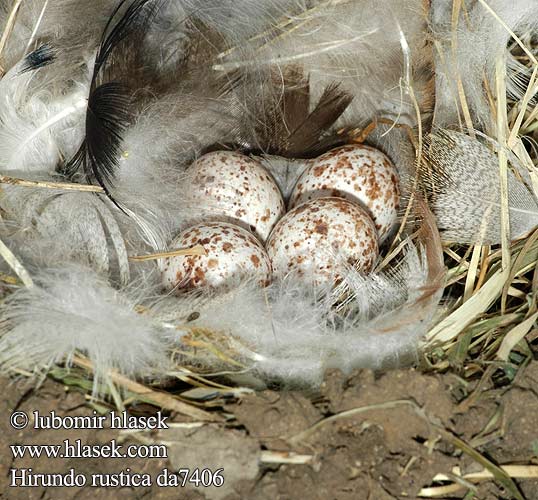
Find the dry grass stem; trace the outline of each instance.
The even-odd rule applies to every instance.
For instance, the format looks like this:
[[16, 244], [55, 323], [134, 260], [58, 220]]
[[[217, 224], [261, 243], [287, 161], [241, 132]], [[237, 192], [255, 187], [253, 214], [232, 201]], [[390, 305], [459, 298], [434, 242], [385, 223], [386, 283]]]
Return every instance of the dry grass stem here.
[[[216, 414], [210, 413], [187, 404], [178, 399], [170, 394], [154, 390], [142, 384], [133, 381], [128, 378], [123, 376], [116, 372], [112, 371], [108, 375], [111, 381], [123, 388], [145, 399], [154, 403], [163, 408], [174, 411], [197, 420], [212, 422], [217, 422], [221, 421], [221, 417]], [[76, 355], [73, 359], [72, 363], [93, 373], [93, 365], [89, 360]]]
[[206, 256], [207, 253], [203, 246], [197, 244], [197, 246], [165, 252], [145, 255], [141, 256], [130, 256], [128, 260], [135, 262], [143, 262], [150, 261], [179, 256]]
[[42, 181], [34, 181], [11, 177], [3, 175], [0, 175], [0, 184], [14, 185], [26, 187], [49, 189], [55, 189], [67, 191], [94, 192], [92, 193], [104, 193], [104, 189], [100, 186], [80, 184]]

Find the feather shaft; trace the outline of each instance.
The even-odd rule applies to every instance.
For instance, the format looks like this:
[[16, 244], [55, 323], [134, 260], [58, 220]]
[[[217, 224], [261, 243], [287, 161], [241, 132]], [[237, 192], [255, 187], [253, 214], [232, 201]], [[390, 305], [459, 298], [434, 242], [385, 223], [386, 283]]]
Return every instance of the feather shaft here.
[[28, 288], [33, 288], [34, 284], [32, 279], [30, 275], [19, 260], [9, 248], [5, 244], [1, 239], [0, 242], [0, 254], [20, 279], [23, 284]]

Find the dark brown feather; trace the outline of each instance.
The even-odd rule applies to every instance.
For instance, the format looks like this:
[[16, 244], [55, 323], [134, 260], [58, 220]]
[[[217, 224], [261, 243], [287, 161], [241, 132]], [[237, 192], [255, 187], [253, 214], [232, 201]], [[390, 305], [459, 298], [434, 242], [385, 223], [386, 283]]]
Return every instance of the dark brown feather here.
[[311, 112], [311, 94], [309, 80], [299, 66], [289, 66], [282, 72], [274, 72], [262, 86], [262, 90], [255, 110], [256, 116], [254, 127], [255, 138], [252, 142], [255, 148], [265, 153], [291, 158], [305, 158], [317, 156], [335, 144], [334, 135], [328, 142], [324, 138], [352, 101], [353, 97], [341, 89], [340, 85], [336, 83], [327, 86], [319, 101]]
[[283, 91], [282, 104], [282, 108], [285, 126], [288, 133], [297, 129], [301, 126], [305, 116], [308, 115], [310, 107], [310, 97], [309, 80], [304, 74], [301, 68], [295, 66], [291, 66], [287, 68], [284, 78], [286, 84]]
[[341, 89], [339, 84], [331, 84], [326, 88], [314, 110], [305, 117], [300, 124], [290, 135], [287, 140], [286, 155], [289, 157], [301, 157], [308, 153], [308, 157], [322, 152], [318, 144], [324, 132], [330, 129], [340, 117], [351, 103], [354, 97]]

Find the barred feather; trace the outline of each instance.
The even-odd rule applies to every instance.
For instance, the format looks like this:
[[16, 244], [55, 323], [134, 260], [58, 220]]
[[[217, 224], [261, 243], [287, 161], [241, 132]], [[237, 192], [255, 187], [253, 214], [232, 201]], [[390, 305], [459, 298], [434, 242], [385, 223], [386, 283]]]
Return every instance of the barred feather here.
[[[499, 244], [501, 240], [501, 184], [497, 157], [494, 152], [477, 139], [459, 132], [437, 129], [425, 139], [424, 164], [421, 170], [422, 181], [430, 197], [439, 228], [445, 240], [461, 243], [482, 244]], [[538, 226], [538, 202], [528, 182], [528, 175], [514, 158], [513, 169], [508, 171], [508, 197], [511, 238], [516, 239], [523, 236]]]

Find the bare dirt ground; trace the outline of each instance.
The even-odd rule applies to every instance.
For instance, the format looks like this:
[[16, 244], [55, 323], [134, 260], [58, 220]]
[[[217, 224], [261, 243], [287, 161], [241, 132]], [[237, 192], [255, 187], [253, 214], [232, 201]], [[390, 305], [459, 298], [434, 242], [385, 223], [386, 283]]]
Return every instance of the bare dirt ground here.
[[[188, 420], [178, 415], [170, 415], [170, 429], [129, 436], [127, 442], [166, 443], [169, 459], [13, 459], [9, 444], [51, 444], [80, 439], [87, 444], [107, 443], [118, 437], [118, 430], [34, 430], [15, 431], [10, 425], [9, 417], [13, 411], [48, 413], [53, 410], [62, 415], [88, 415], [92, 413], [83, 394], [68, 391], [61, 384], [48, 380], [36, 393], [20, 382], [0, 380], [4, 388], [0, 411], [0, 497], [10, 499], [165, 498], [233, 500], [238, 499], [380, 500], [417, 498], [421, 489], [431, 484], [437, 473], [450, 474], [457, 465], [463, 474], [485, 470], [478, 460], [494, 465], [538, 464], [538, 362], [533, 362], [507, 387], [499, 386], [493, 377], [479, 385], [468, 385], [455, 375], [426, 375], [413, 370], [401, 370], [378, 376], [368, 371], [359, 371], [346, 378], [338, 373], [329, 373], [321, 390], [314, 394], [290, 391], [266, 391], [229, 403], [220, 412], [227, 417], [224, 424], [189, 425]], [[223, 468], [224, 486], [205, 489], [191, 484], [184, 488], [151, 486], [112, 488], [10, 488], [10, 469], [32, 468], [35, 473], [63, 473], [72, 468], [86, 476], [96, 473], [117, 473], [126, 469], [155, 478], [164, 468], [170, 469]], [[515, 480], [505, 488], [500, 480], [469, 483], [459, 490], [437, 498], [509, 499], [514, 497], [514, 490], [528, 500], [538, 499], [538, 480]], [[279, 463], [278, 456], [285, 462], [298, 461], [302, 464]]]

